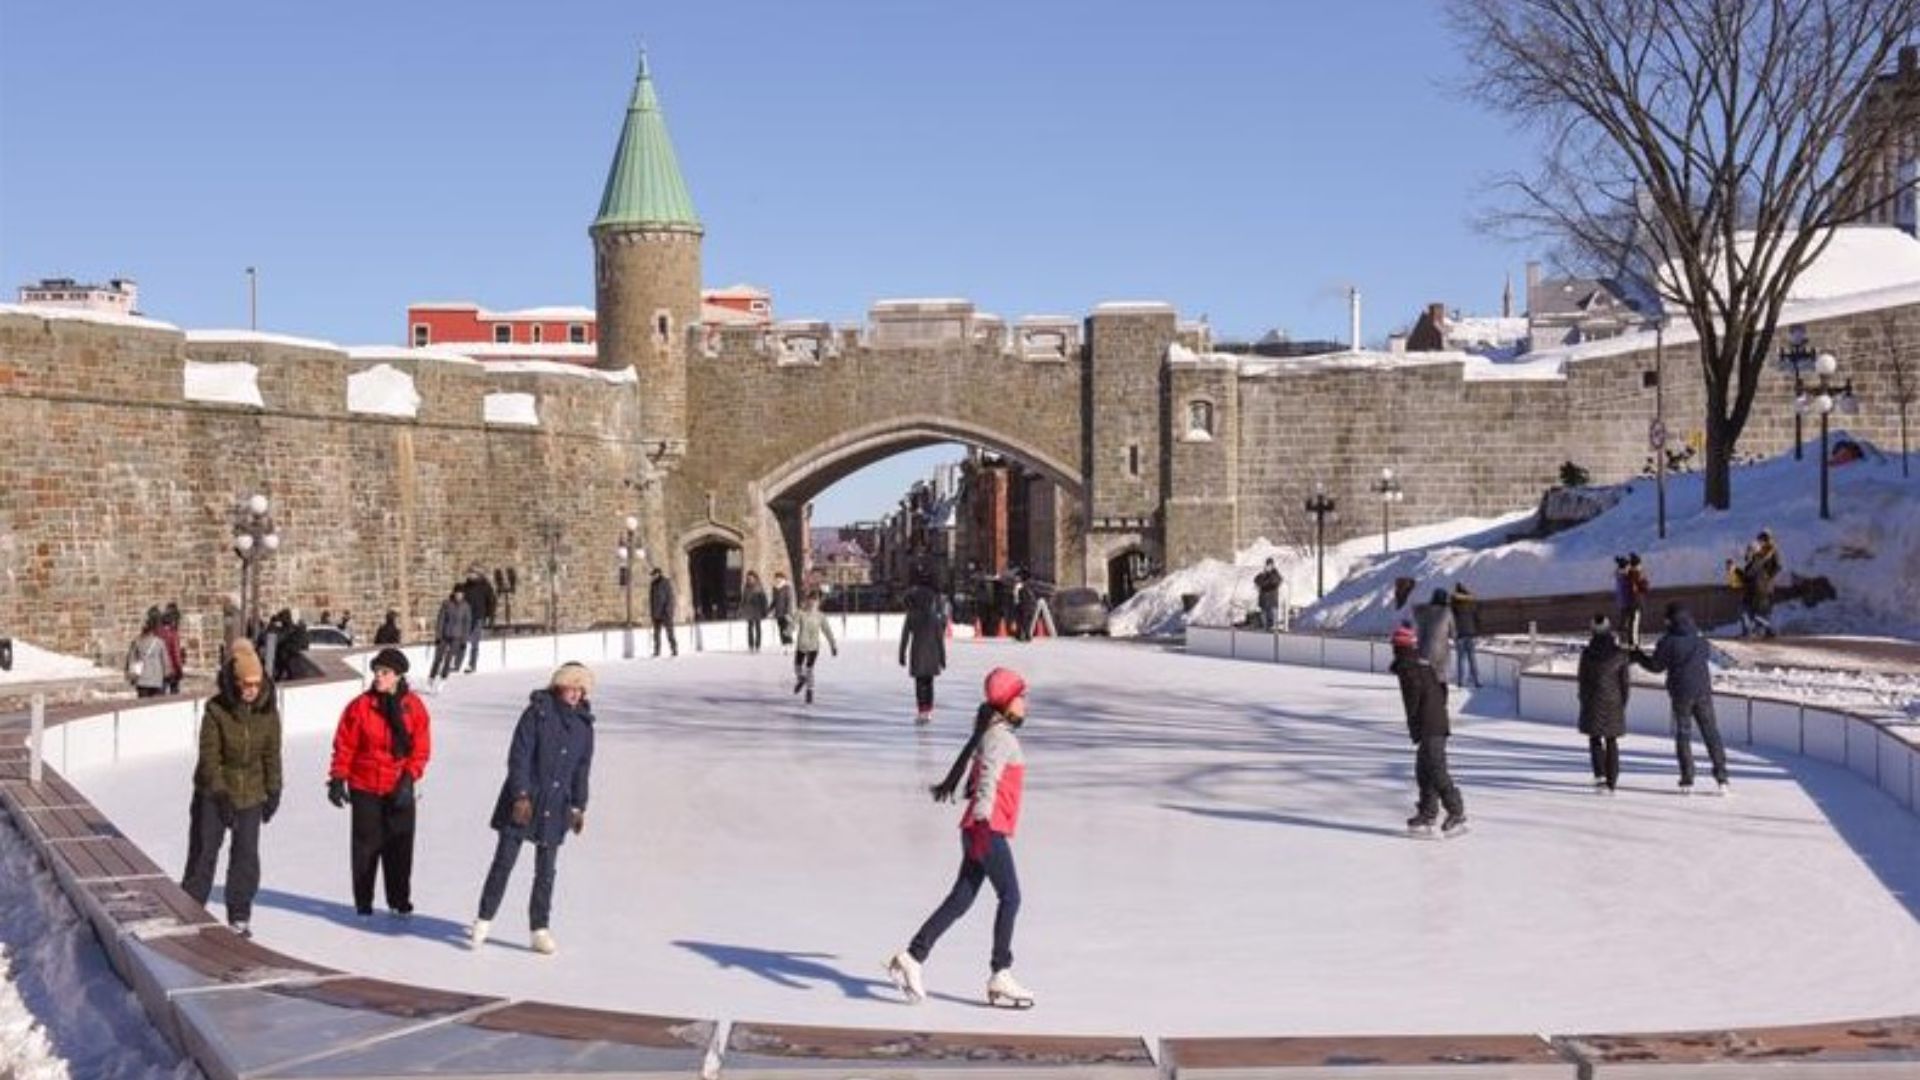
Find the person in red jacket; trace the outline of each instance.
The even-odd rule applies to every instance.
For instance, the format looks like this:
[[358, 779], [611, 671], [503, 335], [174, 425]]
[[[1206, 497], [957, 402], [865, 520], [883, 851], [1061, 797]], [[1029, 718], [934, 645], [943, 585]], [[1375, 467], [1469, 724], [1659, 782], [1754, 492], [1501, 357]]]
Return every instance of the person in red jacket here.
[[937, 940], [970, 908], [983, 881], [991, 882], [997, 898], [987, 995], [988, 1005], [1025, 1009], [1034, 1005], [1034, 995], [1015, 980], [1011, 971], [1013, 931], [1021, 900], [1010, 842], [1018, 825], [1024, 782], [1024, 756], [1014, 731], [1023, 724], [1026, 712], [1025, 679], [1009, 668], [994, 668], [985, 679], [985, 700], [978, 712], [972, 735], [942, 782], [931, 787], [936, 801], [951, 800], [970, 762], [966, 806], [961, 823], [963, 857], [958, 876], [948, 896], [915, 934], [907, 949], [895, 954], [886, 965], [889, 976], [913, 1003], [926, 999], [921, 969]]
[[387, 906], [397, 915], [406, 916], [413, 910], [410, 891], [415, 825], [415, 785], [423, 776], [431, 751], [429, 716], [422, 700], [411, 691], [404, 677], [410, 665], [405, 655], [395, 648], [382, 649], [371, 662], [372, 686], [348, 703], [337, 726], [327, 788], [329, 801], [337, 808], [351, 804], [351, 866], [355, 909], [362, 916], [371, 916], [376, 874], [384, 873]]

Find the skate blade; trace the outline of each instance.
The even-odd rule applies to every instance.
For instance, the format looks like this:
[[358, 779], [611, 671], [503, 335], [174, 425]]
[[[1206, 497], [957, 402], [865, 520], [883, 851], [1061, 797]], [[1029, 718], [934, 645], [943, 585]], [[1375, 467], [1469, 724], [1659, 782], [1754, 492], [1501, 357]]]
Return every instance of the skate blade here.
[[988, 994], [988, 1004], [993, 1007], [1014, 1010], [1024, 1010], [1031, 1009], [1035, 1003], [1033, 998], [1017, 998], [1001, 994]]
[[1463, 825], [1449, 832], [1443, 832], [1439, 835], [1441, 839], [1453, 839], [1465, 835], [1471, 831], [1471, 826]]

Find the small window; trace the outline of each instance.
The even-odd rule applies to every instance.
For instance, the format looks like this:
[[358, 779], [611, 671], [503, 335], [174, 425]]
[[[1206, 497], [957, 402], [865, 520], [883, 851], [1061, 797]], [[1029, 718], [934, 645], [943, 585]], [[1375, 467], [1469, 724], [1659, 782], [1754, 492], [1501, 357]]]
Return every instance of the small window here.
[[574, 323], [568, 325], [568, 342], [574, 344], [586, 344], [586, 328], [584, 324]]
[[1210, 439], [1214, 433], [1214, 414], [1212, 402], [1196, 400], [1189, 403], [1188, 414], [1188, 434], [1190, 438]]
[[508, 324], [495, 324], [493, 338], [495, 344], [510, 344], [512, 340], [512, 327]]
[[765, 314], [768, 310], [768, 305], [766, 301], [762, 300], [753, 300], [750, 304], [750, 309], [753, 313], [760, 314]]
[[656, 313], [654, 323], [656, 343], [660, 345], [667, 345], [670, 340], [670, 316], [664, 312]]
[[537, 344], [542, 343], [543, 339], [543, 325], [535, 324], [530, 328], [531, 342]]
[[1131, 444], [1128, 449], [1128, 467], [1130, 476], [1136, 477], [1140, 476], [1140, 452], [1138, 444]]
[[414, 324], [412, 328], [412, 343], [414, 347], [425, 347], [431, 343], [431, 333], [429, 324]]

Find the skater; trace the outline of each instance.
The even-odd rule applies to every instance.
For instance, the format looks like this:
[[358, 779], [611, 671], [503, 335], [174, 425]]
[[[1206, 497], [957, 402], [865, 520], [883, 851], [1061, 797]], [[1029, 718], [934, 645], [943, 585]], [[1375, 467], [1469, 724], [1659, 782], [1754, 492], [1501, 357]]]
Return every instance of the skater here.
[[774, 574], [770, 611], [776, 626], [783, 651], [792, 645], [792, 622], [795, 606], [795, 596], [793, 588], [782, 571]]
[[673, 623], [675, 604], [675, 591], [672, 583], [657, 566], [650, 570], [649, 601], [649, 614], [652, 625], [652, 645], [654, 658], [660, 656], [663, 629], [673, 657], [677, 657], [677, 642]]
[[262, 825], [271, 821], [280, 805], [282, 789], [282, 728], [272, 687], [267, 683], [264, 666], [250, 642], [236, 642], [230, 662], [218, 671], [218, 693], [207, 701], [199, 733], [199, 754], [194, 774], [188, 859], [181, 883], [182, 889], [204, 906], [208, 901], [221, 849], [229, 831], [232, 836], [224, 898], [229, 927], [244, 937], [250, 937], [251, 909], [260, 882], [259, 836]]
[[569, 831], [577, 835], [584, 829], [594, 742], [593, 717], [588, 699], [594, 681], [591, 671], [580, 663], [570, 662], [555, 670], [547, 689], [533, 692], [511, 738], [506, 775], [489, 824], [498, 834], [496, 850], [482, 890], [477, 917], [470, 930], [469, 946], [477, 949], [486, 942], [523, 842], [535, 845], [535, 873], [529, 908], [531, 947], [543, 956], [557, 950], [548, 925], [559, 849]]
[[335, 732], [327, 789], [329, 802], [336, 808], [351, 805], [350, 860], [355, 911], [363, 917], [372, 915], [375, 878], [383, 875], [388, 908], [399, 917], [412, 913], [411, 882], [416, 814], [415, 784], [422, 779], [431, 751], [430, 718], [423, 701], [410, 690], [404, 677], [410, 665], [404, 653], [389, 647], [378, 652], [371, 663], [372, 685], [346, 705]]
[[915, 685], [916, 724], [924, 725], [932, 722], [935, 680], [943, 671], [946, 664], [945, 636], [948, 622], [943, 600], [933, 588], [929, 575], [919, 574], [904, 598], [906, 614], [899, 647], [899, 664], [908, 668]]
[[1625, 713], [1631, 685], [1631, 663], [1629, 653], [1620, 646], [1606, 615], [1595, 615], [1591, 623], [1591, 638], [1581, 654], [1578, 670], [1578, 730], [1588, 737], [1593, 783], [1596, 791], [1611, 795], [1617, 790], [1619, 772], [1618, 740], [1625, 734]]
[[390, 610], [385, 613], [385, 619], [381, 625], [376, 628], [373, 644], [377, 646], [398, 645], [402, 642], [402, 632], [398, 623], [399, 615], [397, 611]]
[[809, 590], [795, 623], [794, 640], [794, 667], [795, 677], [794, 694], [804, 691], [806, 704], [812, 704], [814, 697], [814, 671], [823, 635], [833, 654], [837, 658], [837, 642], [828, 619], [820, 610], [821, 595], [818, 590]]
[[1669, 693], [1676, 754], [1680, 771], [1680, 794], [1691, 795], [1696, 771], [1691, 752], [1691, 728], [1697, 721], [1708, 750], [1718, 794], [1729, 794], [1728, 769], [1714, 709], [1709, 662], [1712, 647], [1698, 630], [1686, 608], [1677, 601], [1666, 605], [1666, 630], [1651, 656], [1636, 648], [1630, 652], [1633, 662], [1652, 673], [1666, 673], [1666, 686]]
[[1438, 679], [1445, 684], [1452, 658], [1452, 638], [1454, 634], [1454, 625], [1448, 593], [1443, 588], [1435, 588], [1431, 594], [1428, 604], [1415, 606], [1414, 617], [1418, 647], [1421, 657], [1429, 663]]
[[[475, 673], [485, 626], [490, 623], [494, 615], [496, 596], [484, 570], [476, 565], [469, 568], [463, 589], [469, 612], [469, 621], [465, 637], [466, 651], [465, 673]], [[455, 667], [459, 667], [457, 656]]]
[[140, 633], [130, 646], [125, 663], [125, 670], [129, 683], [134, 687], [138, 698], [158, 697], [164, 693], [168, 675], [165, 643], [158, 634], [161, 616], [159, 608], [149, 608]]
[[1775, 579], [1781, 569], [1779, 554], [1769, 530], [1762, 529], [1747, 550], [1741, 570], [1742, 594], [1742, 636], [1749, 636], [1756, 629], [1769, 639], [1777, 635], [1771, 620]]
[[1030, 642], [1034, 634], [1038, 608], [1038, 595], [1031, 582], [1030, 572], [1022, 566], [1014, 575], [1012, 587], [1012, 606], [1016, 619], [1016, 640], [1023, 642]]
[[1479, 689], [1481, 684], [1477, 669], [1476, 641], [1478, 634], [1478, 597], [1462, 582], [1457, 582], [1449, 601], [1452, 616], [1456, 672], [1455, 685], [1466, 687], [1470, 676], [1472, 688]]
[[465, 648], [471, 621], [471, 612], [464, 589], [456, 585], [440, 606], [437, 617], [435, 649], [430, 667], [428, 688], [430, 692], [437, 692], [451, 674], [459, 669]]
[[1255, 576], [1254, 582], [1257, 592], [1257, 600], [1262, 629], [1274, 631], [1279, 629], [1278, 617], [1283, 576], [1278, 570], [1274, 558], [1270, 557], [1265, 560], [1264, 568]]
[[1411, 740], [1417, 748], [1415, 773], [1418, 791], [1416, 813], [1406, 823], [1411, 834], [1431, 836], [1437, 809], [1444, 807], [1447, 815], [1441, 825], [1441, 836], [1454, 837], [1465, 831], [1467, 823], [1463, 797], [1449, 775], [1447, 757], [1447, 740], [1451, 732], [1446, 703], [1447, 688], [1432, 663], [1420, 655], [1415, 628], [1403, 622], [1391, 637], [1394, 658], [1389, 669], [1398, 677]]
[[755, 571], [748, 571], [745, 576], [743, 587], [742, 614], [747, 626], [748, 653], [756, 654], [761, 650], [762, 638], [762, 622], [769, 612], [769, 600], [767, 592]]
[[961, 822], [962, 858], [958, 875], [947, 897], [918, 930], [906, 950], [897, 953], [885, 965], [891, 978], [913, 1003], [926, 1000], [922, 968], [935, 944], [948, 928], [970, 908], [984, 879], [992, 884], [997, 898], [987, 995], [988, 1005], [1015, 1008], [1031, 1008], [1035, 997], [1012, 976], [1012, 939], [1021, 898], [1011, 845], [1019, 819], [1024, 781], [1024, 756], [1015, 731], [1024, 723], [1027, 709], [1025, 680], [1010, 668], [995, 668], [985, 677], [984, 696], [971, 735], [944, 779], [930, 789], [936, 801], [951, 801], [966, 774], [966, 805]]
[[1619, 605], [1617, 630], [1629, 647], [1639, 647], [1639, 633], [1645, 603], [1650, 590], [1650, 582], [1638, 553], [1630, 553], [1626, 558]]
[[178, 695], [184, 674], [184, 654], [181, 645], [179, 628], [181, 613], [177, 603], [169, 602], [163, 612], [157, 633], [165, 647], [167, 670], [164, 691], [167, 695]]

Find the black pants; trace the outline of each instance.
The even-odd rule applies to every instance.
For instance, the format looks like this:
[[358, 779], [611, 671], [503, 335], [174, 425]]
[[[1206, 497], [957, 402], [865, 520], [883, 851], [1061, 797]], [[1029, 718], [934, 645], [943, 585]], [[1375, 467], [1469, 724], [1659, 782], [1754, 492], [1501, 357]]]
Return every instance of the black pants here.
[[963, 859], [951, 892], [911, 939], [908, 951], [917, 960], [924, 962], [939, 939], [972, 905], [983, 880], [991, 882], [997, 898], [990, 966], [994, 972], [1013, 966], [1012, 939], [1021, 900], [1020, 891], [1010, 844], [1002, 834], [992, 834], [984, 859], [973, 860], [967, 850], [969, 837], [962, 831]]
[[775, 619], [781, 645], [787, 646], [792, 644], [792, 623], [790, 617], [778, 615]]
[[1619, 772], [1619, 759], [1618, 738], [1613, 736], [1589, 736], [1589, 743], [1592, 774], [1595, 779], [1604, 780], [1607, 788], [1611, 790], [1617, 787]]
[[430, 668], [430, 679], [443, 679], [459, 669], [465, 643], [451, 639], [440, 639], [436, 644]]
[[[252, 905], [261, 879], [258, 845], [264, 807], [257, 805], [235, 811], [224, 899], [229, 922], [250, 922]], [[222, 822], [215, 801], [209, 796], [196, 792], [190, 810], [190, 835], [188, 860], [181, 884], [183, 890], [203, 905], [207, 903], [220, 854], [228, 829]]]
[[916, 676], [914, 680], [915, 684], [915, 694], [917, 707], [922, 712], [931, 711], [934, 704], [934, 676], [920, 677]]
[[814, 669], [819, 655], [818, 649], [811, 651], [795, 651], [793, 663], [796, 681], [796, 687], [812, 681]]
[[660, 656], [662, 634], [664, 633], [673, 656], [677, 656], [677, 642], [673, 624], [670, 620], [654, 621], [652, 629], [652, 647], [654, 656]]
[[136, 686], [136, 696], [139, 698], [145, 698], [158, 697], [164, 694], [164, 687], [152, 687]]
[[1676, 755], [1679, 763], [1682, 786], [1690, 787], [1694, 783], [1695, 771], [1691, 750], [1691, 727], [1697, 722], [1707, 747], [1714, 779], [1723, 784], [1728, 778], [1725, 754], [1711, 697], [1705, 696], [1686, 702], [1673, 702], [1672, 712]]
[[746, 621], [748, 646], [749, 653], [756, 653], [761, 650], [762, 636], [761, 619], [750, 616]]
[[1436, 804], [1443, 806], [1449, 815], [1464, 815], [1464, 802], [1459, 790], [1450, 777], [1447, 760], [1447, 735], [1427, 736], [1419, 742], [1416, 754], [1416, 779], [1418, 787], [1418, 800], [1417, 811], [1420, 816], [1431, 818], [1436, 814]]
[[[479, 919], [491, 921], [499, 909], [508, 882], [524, 841], [503, 832], [499, 837], [492, 863], [485, 881], [479, 907]], [[536, 931], [548, 928], [553, 890], [557, 874], [557, 846], [535, 845], [535, 874], [529, 906], [529, 929]]]
[[353, 893], [356, 911], [362, 914], [371, 913], [376, 875], [384, 876], [386, 903], [393, 912], [411, 912], [411, 882], [416, 810], [411, 804], [404, 809], [393, 808], [386, 797], [354, 789], [351, 796], [351, 860]]
[[1616, 630], [1621, 641], [1630, 646], [1637, 646], [1639, 642], [1639, 629], [1643, 613], [1638, 604], [1619, 607], [1617, 616], [1618, 620]]

